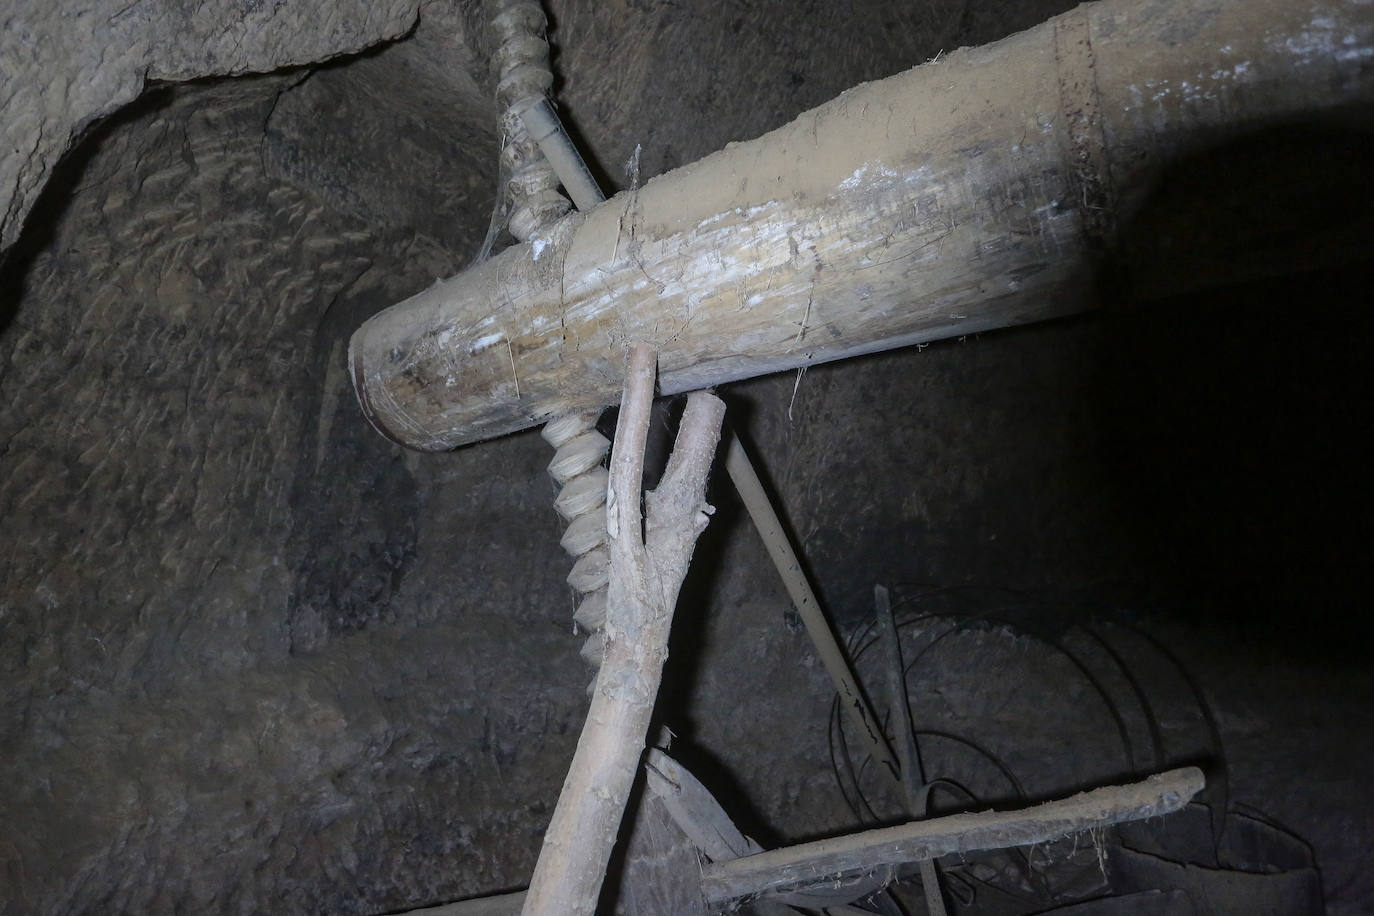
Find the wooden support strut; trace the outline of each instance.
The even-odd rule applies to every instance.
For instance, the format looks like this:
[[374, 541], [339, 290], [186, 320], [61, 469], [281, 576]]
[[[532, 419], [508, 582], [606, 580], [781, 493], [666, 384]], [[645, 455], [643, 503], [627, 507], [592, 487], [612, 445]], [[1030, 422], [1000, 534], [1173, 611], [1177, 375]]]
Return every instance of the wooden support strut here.
[[1206, 784], [1199, 768], [1187, 767], [1152, 776], [1139, 783], [1097, 789], [1023, 810], [950, 815], [774, 850], [707, 866], [703, 875], [703, 889], [713, 906], [761, 894], [797, 889], [856, 872], [927, 860], [954, 853], [1037, 844], [1119, 823], [1167, 814], [1181, 809]]
[[841, 699], [842, 713], [861, 734], [876, 763], [889, 778], [898, 779], [901, 769], [884, 736], [879, 722], [841, 647], [835, 637], [790, 540], [754, 467], [737, 436], [730, 434], [726, 448], [725, 467], [792, 601], [808, 632], [819, 658], [832, 680]]
[[659, 486], [644, 497], [645, 513], [640, 510], [643, 465], [654, 386], [655, 353], [645, 344], [632, 347], [611, 463], [607, 515], [611, 566], [607, 597], [605, 655], [594, 689], [591, 705], [523, 905], [522, 914], [593, 914], [645, 744], [645, 737], [661, 678], [675, 604], [698, 536], [705, 529], [711, 509], [704, 501], [704, 486], [717, 446], [725, 405], [708, 392], [694, 392], [688, 399], [672, 454]]
[[[695, 812], [675, 815], [689, 836], [715, 861], [702, 868], [702, 888], [708, 904], [723, 908], [743, 899], [766, 895], [774, 899], [787, 899], [786, 892], [834, 884], [837, 879], [860, 872], [933, 859], [942, 855], [1041, 843], [1121, 823], [1165, 815], [1182, 809], [1206, 785], [1202, 772], [1193, 766], [1153, 775], [1138, 783], [1100, 788], [1017, 811], [958, 814], [867, 831], [764, 852], [736, 830], [723, 813], [701, 812], [718, 806], [708, 794], [695, 800]], [[527, 896], [522, 892], [412, 911], [416, 916], [513, 916]], [[659, 786], [653, 790], [671, 796], [680, 786]], [[704, 789], [689, 784], [691, 792], [704, 793]]]
[[[889, 591], [879, 584], [875, 589], [877, 636], [883, 647], [886, 659], [889, 714], [900, 764], [900, 775], [908, 816], [913, 819], [925, 818], [930, 785], [926, 782], [910, 716], [904, 665], [902, 661], [898, 628], [892, 610]], [[920, 876], [929, 916], [947, 916], [937, 868], [934, 859], [923, 859], [919, 864]]]

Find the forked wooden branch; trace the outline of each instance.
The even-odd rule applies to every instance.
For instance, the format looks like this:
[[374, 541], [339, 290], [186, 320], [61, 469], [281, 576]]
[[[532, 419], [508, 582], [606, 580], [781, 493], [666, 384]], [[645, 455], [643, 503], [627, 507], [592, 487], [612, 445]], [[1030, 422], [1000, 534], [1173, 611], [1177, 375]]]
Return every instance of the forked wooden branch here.
[[645, 744], [645, 737], [661, 678], [673, 612], [694, 546], [712, 510], [704, 501], [704, 490], [724, 414], [724, 403], [707, 392], [690, 394], [671, 458], [659, 487], [646, 498], [647, 518], [640, 511], [644, 451], [654, 390], [656, 353], [642, 343], [632, 349], [611, 463], [607, 513], [611, 565], [607, 601], [605, 656], [595, 686], [591, 706], [522, 908], [522, 914], [593, 914]]

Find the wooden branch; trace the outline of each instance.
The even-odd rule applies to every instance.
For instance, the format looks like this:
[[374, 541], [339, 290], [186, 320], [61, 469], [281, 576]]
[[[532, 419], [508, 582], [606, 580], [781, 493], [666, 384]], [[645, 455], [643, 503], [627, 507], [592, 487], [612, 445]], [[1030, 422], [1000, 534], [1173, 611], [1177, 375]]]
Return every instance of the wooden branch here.
[[883, 735], [876, 716], [829, 624], [771, 501], [748, 455], [736, 435], [731, 435], [728, 441], [725, 464], [728, 473], [815, 647], [817, 654], [839, 693], [842, 712], [863, 736], [878, 768], [889, 778], [898, 780], [899, 766]]
[[593, 914], [645, 744], [645, 736], [661, 679], [674, 606], [698, 535], [704, 529], [710, 509], [704, 502], [704, 488], [724, 413], [724, 404], [706, 392], [691, 394], [662, 486], [648, 498], [647, 534], [641, 530], [640, 490], [654, 379], [654, 353], [640, 344], [632, 349], [611, 464], [607, 516], [611, 563], [607, 600], [605, 657], [595, 685], [591, 706], [526, 896], [522, 914]]
[[[657, 342], [663, 393], [687, 391], [815, 363], [1083, 311], [1098, 303], [1096, 262], [1172, 162], [1241, 142], [1255, 131], [1300, 117], [1365, 130], [1363, 115], [1374, 96], [1374, 71], [1366, 65], [1374, 36], [1372, 7], [1347, 0], [1269, 0], [1254, 2], [1108, 0], [1085, 5], [987, 48], [958, 50], [900, 75], [861, 85], [779, 129], [675, 170], [587, 211], [561, 220], [546, 233], [371, 318], [351, 339], [350, 364], [363, 411], [381, 432], [410, 447], [439, 451], [615, 401], [625, 338]], [[1190, 244], [1123, 244], [1124, 275], [1147, 291], [1178, 291], [1367, 256], [1370, 241], [1365, 220], [1229, 223], [1224, 245], [1200, 245], [1185, 210], [1149, 237], [1188, 239]], [[1266, 193], [1285, 200], [1310, 188], [1309, 169], [1278, 169], [1266, 176]], [[1175, 89], [1142, 101], [1139, 87], [1148, 83]], [[1334, 54], [1314, 34], [1350, 41]]]
[[[648, 345], [640, 344], [632, 348], [629, 356], [627, 374], [610, 462], [606, 515], [612, 568], [620, 570], [619, 586], [640, 589], [647, 573], [643, 553], [641, 499], [644, 453], [646, 448], [655, 381], [655, 353]], [[640, 618], [640, 613], [626, 613], [628, 605], [624, 595], [616, 602], [608, 594], [607, 633], [614, 627], [622, 628]], [[647, 596], [636, 593], [637, 604], [642, 605]], [[613, 606], [620, 614], [612, 620]]]
[[661, 589], [660, 606], [671, 614], [684, 578], [696, 540], [706, 527], [714, 509], [704, 502], [704, 484], [718, 445], [725, 407], [720, 400], [703, 391], [689, 395], [669, 462], [657, 489], [647, 495], [646, 547], [655, 580]]
[[510, 893], [470, 899], [442, 905], [407, 911], [399, 916], [518, 916], [526, 894], [523, 890]]
[[1180, 809], [1205, 786], [1203, 775], [1196, 767], [1187, 767], [1156, 775], [1131, 785], [1102, 788], [1017, 811], [958, 814], [789, 847], [707, 866], [703, 878], [703, 889], [712, 904], [720, 905], [738, 899], [773, 892], [799, 889], [852, 873], [916, 862], [953, 853], [1044, 843], [1077, 833], [1127, 821], [1163, 815]]

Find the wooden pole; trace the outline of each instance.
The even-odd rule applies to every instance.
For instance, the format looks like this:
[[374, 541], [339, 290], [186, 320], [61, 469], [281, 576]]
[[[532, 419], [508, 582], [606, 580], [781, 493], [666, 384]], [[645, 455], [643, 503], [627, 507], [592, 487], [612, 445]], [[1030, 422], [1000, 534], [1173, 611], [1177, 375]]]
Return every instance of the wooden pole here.
[[[1368, 256], [1369, 222], [1357, 219], [1325, 226], [1251, 220], [1226, 225], [1224, 253], [1187, 260], [1166, 245], [1121, 245], [1121, 232], [1171, 164], [1298, 119], [1364, 131], [1374, 94], [1374, 4], [1329, 0], [1103, 0], [984, 48], [960, 50], [900, 75], [860, 86], [759, 139], [734, 145], [555, 224], [541, 235], [373, 317], [352, 337], [350, 362], [362, 409], [381, 432], [410, 447], [439, 451], [538, 424], [549, 418], [614, 403], [623, 385], [626, 341], [647, 340], [658, 349], [661, 390], [668, 394], [874, 351], [1079, 312], [1097, 303], [1095, 279], [1101, 253], [1115, 250], [1132, 277], [1167, 278], [1181, 290], [1313, 266], [1313, 260]], [[1264, 174], [1265, 199], [1297, 199], [1311, 186], [1315, 169], [1290, 164]], [[1194, 222], [1209, 203], [1201, 198], [1177, 219]]]
[[1179, 810], [1205, 786], [1200, 769], [1188, 767], [1153, 776], [1136, 784], [1097, 789], [1019, 811], [960, 814], [930, 819], [775, 850], [706, 866], [702, 886], [712, 904], [721, 905], [745, 897], [805, 887], [852, 873], [926, 860], [953, 853], [1036, 844], [1119, 823], [1167, 814]]
[[667, 655], [668, 638], [677, 598], [696, 540], [707, 524], [711, 508], [704, 502], [704, 487], [718, 441], [725, 405], [707, 392], [689, 395], [672, 455], [659, 486], [644, 498], [646, 512], [640, 510], [643, 461], [654, 389], [654, 351], [641, 343], [632, 348], [611, 463], [607, 516], [611, 567], [607, 598], [605, 656], [595, 684], [591, 705], [521, 911], [526, 916], [593, 914], [645, 744], [645, 738]]
[[[902, 660], [899, 631], [892, 610], [889, 592], [883, 585], [874, 585], [877, 637], [884, 651], [889, 699], [889, 718], [893, 725], [894, 741], [899, 759], [902, 788], [908, 816], [914, 820], [926, 817], [929, 785], [926, 780], [910, 716], [904, 665]], [[920, 877], [929, 916], [947, 916], [936, 863], [933, 859], [924, 859], [919, 863]]]
[[[1200, 769], [1189, 767], [1168, 771], [1133, 784], [1101, 788], [1018, 811], [961, 814], [868, 831], [766, 852], [741, 835], [695, 779], [681, 778], [670, 760], [660, 755], [653, 761], [670, 772], [650, 789], [669, 799], [686, 787], [692, 797], [678, 801], [692, 810], [674, 816], [699, 846], [717, 859], [702, 869], [703, 888], [709, 903], [723, 907], [743, 898], [768, 894], [773, 900], [788, 899], [785, 892], [833, 882], [849, 874], [926, 860], [951, 853], [1036, 844], [1124, 822], [1165, 815], [1183, 808], [1206, 784]], [[521, 892], [414, 911], [425, 916], [459, 916], [514, 913], [525, 893]], [[850, 908], [830, 906], [829, 913], [850, 912]]]
[[869, 700], [859, 684], [807, 578], [792, 544], [752, 463], [737, 436], [730, 435], [726, 446], [725, 467], [778, 572], [789, 595], [810, 636], [819, 658], [832, 680], [841, 699], [841, 708], [848, 721], [861, 733], [876, 763], [888, 777], [898, 780], [900, 767], [885, 738]]

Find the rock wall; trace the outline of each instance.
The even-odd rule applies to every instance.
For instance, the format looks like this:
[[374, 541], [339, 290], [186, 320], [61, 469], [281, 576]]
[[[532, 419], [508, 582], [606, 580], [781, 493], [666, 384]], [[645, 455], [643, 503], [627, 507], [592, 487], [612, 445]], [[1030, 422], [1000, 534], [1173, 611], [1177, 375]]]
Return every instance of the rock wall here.
[[213, 76], [263, 72], [317, 62], [401, 36], [415, 24], [417, 0], [391, 0], [381, 3], [246, 2], [209, 5], [173, 0], [143, 3], [112, 0], [77, 7], [40, 0], [19, 0], [0, 13], [0, 102], [5, 114], [0, 145], [0, 250], [16, 242], [27, 214], [61, 158], [92, 124], [134, 100], [150, 81], [178, 81]]
[[[581, 721], [584, 683], [543, 441], [529, 433], [442, 455], [405, 455], [367, 428], [344, 377], [345, 341], [364, 318], [468, 264], [486, 232], [495, 184], [496, 142], [480, 4], [241, 4], [196, 11], [169, 1], [72, 9], [13, 3], [0, 18], [5, 263], [0, 275], [0, 676], [0, 913], [382, 913], [518, 886], [527, 879]], [[1172, 416], [1204, 443], [1209, 404], [1151, 367], [1151, 351], [1197, 311], [1178, 302], [1158, 323], [1077, 321], [755, 381], [725, 392], [802, 544], [827, 604], [845, 628], [866, 619], [873, 582], [1005, 585], [1103, 608], [1107, 599], [1155, 607], [1191, 583], [1208, 540], [1177, 537], [1202, 530], [1220, 470], [1170, 449]], [[1070, 3], [750, 3], [551, 2], [560, 105], [609, 188], [627, 185], [635, 146], [641, 179], [777, 125], [861, 80], [888, 75], [957, 45], [983, 43], [1062, 11]], [[684, 737], [683, 754], [755, 835], [775, 841], [843, 829], [856, 821], [836, 789], [825, 732], [831, 691], [738, 508], [723, 487], [679, 614], [661, 717]], [[1167, 631], [1222, 704], [1224, 736], [1239, 753], [1235, 797], [1275, 812], [1315, 838], [1338, 912], [1354, 912], [1368, 886], [1349, 838], [1369, 829], [1340, 802], [1361, 788], [1347, 773], [1368, 740], [1302, 719], [1313, 707], [1354, 722], [1371, 683], [1355, 662], [1316, 663], [1316, 646], [1261, 627], [1262, 651], [1212, 651], [1235, 630], [1194, 626], [1193, 606], [1165, 618]], [[1270, 375], [1269, 404], [1297, 378], [1323, 404], [1360, 378], [1351, 361], [1368, 329], [1337, 307], [1358, 286], [1317, 278], [1313, 336], [1289, 374]], [[1362, 504], [1356, 475], [1323, 413], [1303, 437], [1330, 447], [1283, 458]], [[1247, 363], [1257, 337], [1237, 337], [1220, 374], [1193, 374], [1199, 390], [1246, 395], [1221, 383], [1284, 366], [1282, 349]], [[1108, 779], [1117, 761], [1087, 755], [1060, 768], [1033, 746], [1044, 773]], [[1274, 505], [1262, 462], [1226, 505]], [[1208, 365], [1204, 342], [1225, 337], [1228, 312], [1214, 315], [1183, 368]], [[1245, 526], [1326, 524], [1319, 513], [1255, 517]], [[1226, 446], [1234, 455], [1260, 451], [1259, 420]], [[1171, 479], [1191, 475], [1187, 510], [1173, 511]], [[1306, 765], [1311, 791], [1285, 793], [1297, 767]], [[1276, 675], [1252, 690], [1249, 657]], [[1362, 543], [1335, 526], [1327, 545]], [[1320, 351], [1342, 328], [1351, 346]], [[1030, 621], [1053, 629], [1073, 614]], [[1316, 579], [1295, 574], [1288, 596]], [[1337, 618], [1307, 615], [1317, 631]]]
[[[424, 611], [395, 599], [416, 559], [421, 493], [400, 454], [360, 427], [342, 370], [342, 347], [356, 320], [427, 277], [456, 269], [450, 256], [412, 233], [367, 225], [270, 176], [263, 165], [261, 128], [290, 78], [264, 77], [159, 91], [106, 127], [74, 181], [78, 188], [27, 267], [22, 302], [4, 336], [6, 472], [0, 495], [10, 534], [3, 561], [5, 728], [6, 912], [293, 911], [366, 912], [479, 884], [515, 883], [529, 866], [539, 830], [525, 822], [557, 786], [556, 768], [501, 790], [501, 768], [543, 751], [565, 752], [579, 699], [525, 689], [575, 661], [559, 661], [560, 632], [522, 632], [518, 615], [494, 613], [484, 586], [471, 587]], [[479, 815], [468, 800], [498, 793], [512, 803]], [[416, 840], [383, 851], [373, 840], [399, 832]], [[540, 469], [526, 462], [513, 486], [525, 489]], [[466, 561], [492, 562], [481, 546]]]

